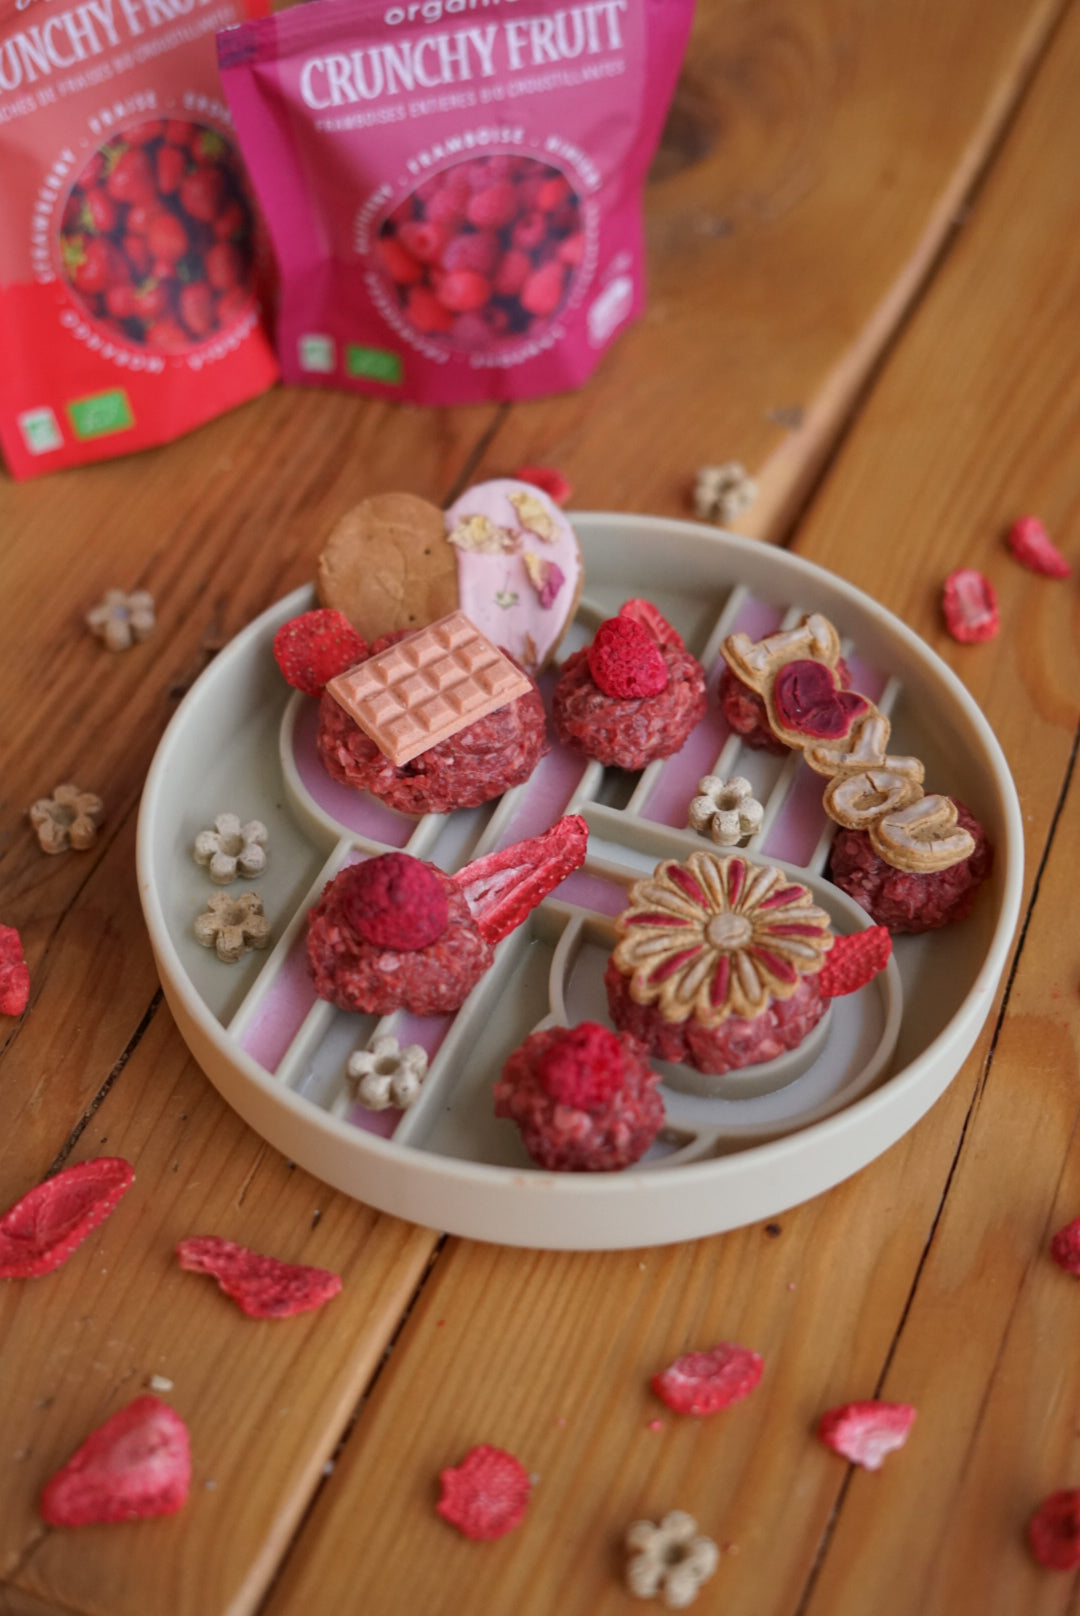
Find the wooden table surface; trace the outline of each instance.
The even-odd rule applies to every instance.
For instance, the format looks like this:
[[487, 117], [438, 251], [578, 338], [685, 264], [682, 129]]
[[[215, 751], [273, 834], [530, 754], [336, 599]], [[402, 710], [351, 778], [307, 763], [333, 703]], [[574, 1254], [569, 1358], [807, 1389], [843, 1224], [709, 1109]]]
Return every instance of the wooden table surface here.
[[[615, 1613], [640, 1608], [620, 1589], [620, 1533], [632, 1518], [685, 1508], [729, 1550], [696, 1608], [729, 1616], [1030, 1616], [1080, 1610], [1077, 1579], [1032, 1562], [1023, 1525], [1043, 1495], [1080, 1482], [1080, 1291], [1047, 1257], [1049, 1234], [1080, 1212], [1080, 944], [1070, 872], [1080, 860], [1080, 796], [1074, 778], [1080, 685], [1077, 580], [1053, 584], [1016, 566], [1001, 540], [1015, 515], [1036, 511], [1075, 561], [1080, 559], [1080, 6], [1053, 0], [700, 0], [692, 44], [648, 195], [651, 307], [581, 393], [533, 404], [433, 412], [281, 388], [165, 449], [20, 486], [0, 480], [0, 919], [22, 930], [33, 983], [29, 1012], [0, 1028], [0, 1206], [61, 1165], [115, 1152], [135, 1164], [136, 1183], [116, 1212], [61, 1271], [0, 1293], [0, 1610], [11, 1616], [227, 1616]], [[946, 659], [990, 718], [1020, 789], [1026, 841], [1025, 901], [1009, 968], [978, 1043], [945, 1095], [913, 1131], [853, 1179], [775, 1221], [670, 1248], [599, 1254], [534, 1253], [444, 1237], [375, 1212], [307, 1176], [240, 1123], [189, 1056], [161, 996], [136, 895], [134, 825], [146, 767], [180, 698], [220, 647], [267, 605], [306, 579], [333, 519], [366, 493], [403, 487], [442, 503], [469, 482], [534, 460], [563, 468], [580, 507], [684, 515], [697, 466], [738, 458], [762, 484], [740, 530], [830, 567], [896, 612]], [[193, 1494], [177, 1518], [128, 1526], [49, 1531], [36, 1514], [41, 1484], [93, 1427], [156, 1376], [167, 1376], [195, 1448]], [[323, 1312], [256, 1325], [174, 1265], [174, 1242], [199, 1229], [340, 1271], [344, 1293]], [[467, 1543], [434, 1515], [435, 1474], [479, 1440], [513, 1449], [540, 1478], [524, 1526], [494, 1546]], [[657, 1417], [648, 1377], [680, 1350], [726, 1338], [761, 1351], [767, 1372], [755, 1395], [714, 1421]], [[815, 1418], [830, 1404], [873, 1395], [918, 1406], [912, 1439], [877, 1475], [850, 1468], [813, 1439]], [[67, 778], [105, 797], [109, 816], [92, 852], [44, 858], [26, 822], [27, 805]], [[1003, 631], [992, 644], [957, 646], [938, 616], [942, 577], [963, 563], [984, 569], [999, 590]], [[113, 585], [149, 588], [158, 600], [158, 633], [128, 655], [109, 656], [82, 630], [82, 613]]]

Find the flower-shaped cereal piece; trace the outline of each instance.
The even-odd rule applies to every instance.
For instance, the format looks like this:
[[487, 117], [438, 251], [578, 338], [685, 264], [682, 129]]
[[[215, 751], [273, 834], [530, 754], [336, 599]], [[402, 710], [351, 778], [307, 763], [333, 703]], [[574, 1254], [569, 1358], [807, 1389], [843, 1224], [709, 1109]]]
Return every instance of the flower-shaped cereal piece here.
[[629, 906], [616, 919], [617, 944], [612, 957], [617, 970], [631, 979], [630, 993], [637, 1004], [657, 1004], [664, 1020], [678, 1024], [692, 1017], [702, 1026], [716, 1028], [730, 1015], [749, 1020], [762, 1013], [773, 999], [787, 999], [798, 990], [801, 975], [817, 972], [833, 941], [828, 914], [811, 902], [811, 892], [775, 866], [758, 865], [740, 857], [695, 851], [683, 865], [673, 860], [661, 861], [652, 877], [635, 882], [629, 890]]
[[268, 833], [266, 826], [257, 820], [242, 823], [235, 813], [222, 813], [215, 818], [213, 828], [199, 832], [194, 845], [194, 857], [197, 864], [207, 867], [211, 879], [215, 884], [224, 885], [240, 877], [250, 879], [256, 877], [266, 869]]
[[360, 1103], [369, 1109], [380, 1110], [392, 1107], [407, 1109], [419, 1095], [428, 1064], [427, 1052], [420, 1046], [415, 1044], [401, 1048], [396, 1037], [383, 1035], [374, 1039], [369, 1049], [355, 1051], [349, 1058], [346, 1069], [348, 1078], [357, 1084], [357, 1097]]
[[36, 831], [42, 851], [52, 854], [70, 849], [87, 850], [97, 840], [97, 828], [104, 816], [104, 805], [101, 799], [92, 793], [84, 792], [74, 783], [65, 783], [55, 788], [52, 797], [39, 799], [29, 808], [29, 817]]
[[677, 1510], [667, 1513], [658, 1525], [640, 1519], [627, 1529], [625, 1544], [631, 1555], [626, 1568], [626, 1588], [637, 1598], [660, 1598], [668, 1609], [684, 1609], [693, 1602], [702, 1585], [716, 1572], [720, 1551], [711, 1539], [698, 1533], [696, 1521], [686, 1512]]
[[155, 629], [154, 599], [146, 590], [139, 590], [129, 593], [119, 589], [109, 589], [100, 604], [86, 614], [85, 621], [95, 636], [101, 639], [110, 650], [119, 652], [130, 648], [135, 641], [144, 642]]
[[204, 947], [214, 947], [219, 958], [226, 963], [236, 962], [249, 949], [262, 949], [268, 945], [271, 925], [264, 914], [261, 896], [254, 893], [245, 893], [237, 897], [224, 893], [214, 893], [208, 898], [206, 910], [195, 919], [194, 929], [197, 940]]
[[737, 776], [728, 781], [714, 775], [707, 775], [697, 782], [698, 795], [691, 800], [688, 814], [690, 827], [700, 832], [709, 834], [714, 842], [723, 847], [733, 847], [760, 830], [764, 814], [763, 806], [753, 795], [753, 788], [747, 779]]
[[697, 515], [703, 519], [724, 525], [733, 521], [754, 502], [757, 496], [757, 486], [739, 462], [730, 462], [717, 466], [702, 467], [697, 474], [694, 493], [694, 505]]

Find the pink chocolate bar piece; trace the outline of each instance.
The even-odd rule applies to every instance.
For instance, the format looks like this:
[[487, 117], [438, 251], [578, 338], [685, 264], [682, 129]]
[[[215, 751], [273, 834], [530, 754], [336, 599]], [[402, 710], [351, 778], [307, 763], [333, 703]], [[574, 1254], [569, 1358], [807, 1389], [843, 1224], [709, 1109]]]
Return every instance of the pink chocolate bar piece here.
[[459, 610], [401, 640], [352, 669], [328, 681], [326, 689], [395, 766], [400, 766], [531, 689], [531, 680]]

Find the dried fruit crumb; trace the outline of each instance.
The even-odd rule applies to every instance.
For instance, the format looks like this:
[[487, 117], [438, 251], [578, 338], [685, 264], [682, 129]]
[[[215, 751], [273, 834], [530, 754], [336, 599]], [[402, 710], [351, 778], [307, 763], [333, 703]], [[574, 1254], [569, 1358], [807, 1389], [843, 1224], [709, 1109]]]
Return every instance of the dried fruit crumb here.
[[529, 1475], [516, 1457], [503, 1449], [484, 1444], [472, 1448], [458, 1466], [440, 1471], [441, 1496], [436, 1507], [439, 1515], [473, 1541], [490, 1541], [500, 1538], [517, 1526], [524, 1515], [531, 1490]]
[[827, 1411], [822, 1417], [818, 1427], [818, 1435], [823, 1443], [850, 1461], [867, 1469], [878, 1470], [888, 1454], [904, 1445], [917, 1412], [912, 1405], [871, 1400], [848, 1403]]

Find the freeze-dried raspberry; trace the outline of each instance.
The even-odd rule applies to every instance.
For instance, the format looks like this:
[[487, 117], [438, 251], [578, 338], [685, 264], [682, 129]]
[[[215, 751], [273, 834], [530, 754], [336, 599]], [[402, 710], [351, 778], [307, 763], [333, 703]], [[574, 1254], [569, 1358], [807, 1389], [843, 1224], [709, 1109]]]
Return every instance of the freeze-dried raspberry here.
[[499, 239], [493, 231], [481, 230], [453, 237], [440, 256], [440, 266], [447, 271], [471, 270], [484, 277], [490, 277], [499, 259], [501, 250]]
[[555, 468], [531, 464], [518, 467], [512, 474], [516, 480], [529, 483], [545, 492], [556, 504], [565, 505], [571, 497], [572, 486], [562, 472]]
[[1080, 1568], [1080, 1489], [1065, 1489], [1050, 1495], [1042, 1502], [1028, 1523], [1027, 1534], [1029, 1545], [1036, 1560], [1042, 1565], [1052, 1569], [1070, 1571]]
[[574, 267], [579, 266], [584, 257], [585, 243], [584, 232], [578, 231], [568, 236], [560, 243], [557, 253], [558, 260], [567, 266]]
[[448, 907], [445, 889], [436, 870], [417, 859], [402, 852], [391, 852], [351, 866], [340, 876], [343, 915], [357, 935], [374, 946], [401, 952], [422, 949], [444, 933], [448, 922]]
[[856, 992], [872, 980], [887, 964], [892, 952], [892, 939], [886, 926], [878, 925], [849, 935], [837, 937], [825, 959], [818, 980], [821, 992], [825, 998], [834, 998]]
[[177, 1245], [176, 1250], [181, 1269], [212, 1275], [224, 1293], [234, 1300], [246, 1315], [257, 1318], [282, 1318], [317, 1308], [341, 1292], [341, 1278], [332, 1272], [308, 1265], [292, 1264], [257, 1253], [239, 1244], [215, 1236], [188, 1237]]
[[1018, 519], [1009, 530], [1007, 540], [1010, 549], [1015, 558], [1028, 568], [1043, 575], [1060, 579], [1069, 576], [1071, 569], [1070, 564], [1050, 538], [1042, 522], [1036, 516], [1026, 516]]
[[536, 206], [546, 212], [553, 211], [572, 196], [571, 188], [566, 178], [560, 175], [545, 180], [537, 191]]
[[594, 682], [605, 695], [625, 699], [652, 696], [666, 689], [669, 677], [666, 662], [657, 645], [645, 629], [631, 618], [620, 616], [601, 623], [587, 652], [588, 666]]
[[1053, 1237], [1050, 1244], [1050, 1252], [1053, 1259], [1066, 1271], [1080, 1277], [1080, 1217], [1061, 1228]]
[[481, 936], [492, 945], [507, 935], [585, 859], [589, 828], [581, 815], [565, 815], [540, 836], [527, 839], [472, 861], [453, 878], [463, 893]]
[[531, 252], [542, 245], [548, 233], [548, 220], [546, 215], [537, 208], [525, 213], [514, 225], [511, 232], [511, 240], [514, 247], [524, 252]]
[[92, 1432], [61, 1469], [48, 1482], [41, 1496], [40, 1512], [47, 1525], [73, 1527], [89, 1524], [118, 1522], [169, 1515], [180, 1509], [188, 1494], [191, 1471], [190, 1442], [186, 1424], [174, 1410], [155, 1396], [145, 1395], [135, 1399]]
[[0, 1015], [21, 1016], [28, 1002], [30, 989], [30, 977], [23, 951], [20, 935], [16, 928], [0, 924]]
[[440, 1471], [441, 1496], [436, 1507], [439, 1514], [473, 1541], [497, 1540], [518, 1525], [526, 1510], [531, 1489], [528, 1473], [513, 1455], [494, 1446], [483, 1444], [471, 1449], [459, 1466]]
[[523, 308], [535, 316], [551, 315], [558, 307], [562, 297], [565, 281], [565, 266], [555, 260], [541, 266], [530, 274], [520, 292], [519, 299]]
[[485, 276], [473, 270], [465, 269], [449, 272], [440, 278], [437, 284], [436, 296], [444, 308], [450, 311], [461, 313], [473, 311], [481, 308], [488, 302], [491, 292], [491, 283]]
[[411, 323], [422, 333], [429, 334], [450, 332], [454, 324], [453, 314], [439, 300], [428, 286], [418, 285], [409, 288], [406, 306], [406, 312]]
[[422, 264], [429, 264], [439, 261], [450, 240], [450, 232], [447, 226], [429, 221], [408, 221], [401, 225], [397, 234], [400, 242], [416, 261]]
[[652, 1377], [652, 1389], [664, 1403], [676, 1412], [701, 1416], [716, 1412], [746, 1397], [757, 1386], [763, 1371], [763, 1359], [755, 1352], [732, 1343], [722, 1342], [710, 1351], [687, 1353], [676, 1359], [668, 1368]]
[[916, 1414], [913, 1405], [869, 1400], [842, 1405], [823, 1414], [818, 1427], [819, 1438], [824, 1444], [852, 1462], [870, 1470], [878, 1470], [888, 1454], [904, 1445]]
[[466, 207], [466, 219], [478, 229], [500, 228], [513, 219], [518, 209], [518, 198], [515, 186], [507, 180], [499, 180], [484, 189], [473, 192]]
[[624, 1064], [622, 1043], [615, 1033], [595, 1022], [586, 1022], [567, 1031], [549, 1046], [537, 1060], [536, 1067], [540, 1082], [549, 1095], [562, 1104], [580, 1109], [590, 1109], [604, 1103], [619, 1087], [623, 1079]]
[[943, 596], [943, 610], [948, 630], [954, 639], [962, 643], [978, 643], [995, 637], [1001, 628], [996, 593], [988, 579], [981, 573], [971, 568], [961, 568], [951, 573], [945, 582]]
[[493, 289], [496, 295], [509, 297], [516, 296], [524, 285], [532, 269], [532, 263], [527, 253], [516, 249], [511, 249], [504, 254], [497, 267], [493, 281]]
[[441, 185], [426, 202], [426, 214], [430, 221], [453, 228], [459, 226], [465, 216], [465, 210], [471, 193], [467, 184], [457, 184], [448, 182]]
[[681, 651], [685, 649], [684, 641], [678, 632], [651, 602], [640, 598], [630, 598], [620, 608], [618, 617], [630, 619], [646, 630], [661, 648]]
[[273, 654], [281, 672], [290, 685], [311, 696], [321, 696], [327, 682], [368, 656], [368, 646], [343, 613], [335, 609], [321, 608], [307, 612], [283, 624], [274, 637]]
[[422, 280], [424, 273], [422, 265], [406, 248], [396, 236], [383, 236], [378, 239], [377, 249], [384, 265], [394, 281], [401, 285], [413, 285]]
[[797, 659], [786, 664], [779, 670], [774, 681], [773, 698], [778, 718], [785, 729], [820, 739], [836, 739], [847, 735], [856, 717], [868, 710], [866, 697], [839, 687], [835, 672], [824, 664], [812, 659]]
[[29, 1191], [0, 1218], [0, 1279], [40, 1276], [64, 1264], [88, 1235], [111, 1213], [134, 1179], [134, 1169], [122, 1158], [96, 1158], [63, 1170]]

